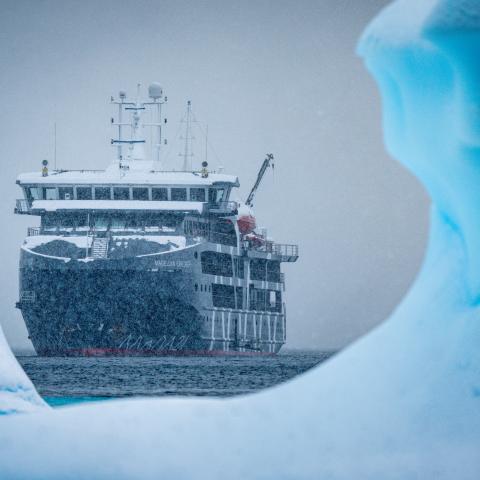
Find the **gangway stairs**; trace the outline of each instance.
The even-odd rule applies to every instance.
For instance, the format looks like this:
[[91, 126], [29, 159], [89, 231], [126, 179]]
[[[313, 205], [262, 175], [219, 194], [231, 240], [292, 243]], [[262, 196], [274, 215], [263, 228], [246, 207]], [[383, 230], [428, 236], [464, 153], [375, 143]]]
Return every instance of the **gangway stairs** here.
[[108, 253], [109, 239], [100, 237], [94, 237], [92, 243], [92, 251], [91, 256], [95, 259], [103, 259], [107, 258]]

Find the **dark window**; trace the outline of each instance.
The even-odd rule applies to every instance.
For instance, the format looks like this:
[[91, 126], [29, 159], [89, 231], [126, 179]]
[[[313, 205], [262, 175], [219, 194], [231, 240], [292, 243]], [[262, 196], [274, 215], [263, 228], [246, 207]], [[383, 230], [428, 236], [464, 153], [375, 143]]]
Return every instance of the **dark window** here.
[[75, 226], [75, 222], [76, 218], [75, 214], [69, 213], [63, 212], [65, 213], [58, 213], [58, 224], [60, 229], [62, 230], [66, 229], [69, 230], [74, 228]]
[[98, 200], [109, 200], [111, 199], [110, 188], [108, 187], [95, 187], [95, 199]]
[[250, 295], [250, 304], [249, 306], [250, 310], [262, 311], [266, 311], [266, 303], [268, 290], [256, 289], [251, 284], [249, 293]]
[[221, 276], [232, 277], [233, 274], [232, 269], [232, 262], [230, 254], [225, 254], [207, 251], [201, 253], [202, 273]]
[[276, 261], [267, 261], [267, 280], [269, 281], [276, 282], [280, 282], [280, 262]]
[[206, 237], [208, 236], [208, 229], [209, 225], [208, 223], [192, 221], [187, 219], [184, 224], [184, 231], [186, 235], [197, 237], [199, 236]]
[[282, 308], [282, 300], [281, 291], [270, 291], [271, 299], [272, 301], [270, 305], [270, 310], [278, 312], [281, 312]]
[[187, 192], [186, 188], [172, 188], [171, 191], [171, 200], [174, 201], [186, 201], [187, 199]]
[[250, 276], [252, 280], [266, 280], [266, 261], [265, 259], [261, 259], [255, 258], [257, 259], [252, 259], [250, 263]]
[[224, 190], [225, 189], [216, 189], [212, 188], [210, 189], [209, 190], [209, 203], [214, 204], [221, 202], [223, 200]]
[[190, 191], [190, 200], [192, 201], [205, 202], [206, 195], [205, 194], [205, 189], [203, 188], [191, 188]]
[[109, 226], [110, 220], [109, 222], [109, 217], [105, 215], [95, 215], [94, 218], [94, 225], [97, 230], [107, 230]]
[[235, 276], [238, 278], [244, 278], [244, 263], [243, 258], [239, 257], [234, 257], [234, 268]]
[[236, 301], [236, 308], [239, 309], [243, 309], [243, 287], [235, 287]]
[[142, 188], [144, 187], [140, 188], [132, 188], [132, 196], [133, 200], [147, 200], [149, 199], [148, 192], [148, 188]]
[[77, 187], [77, 200], [91, 200], [92, 198], [92, 188], [90, 187]]
[[233, 286], [222, 285], [218, 284], [213, 284], [212, 293], [212, 299], [214, 307], [227, 308], [235, 309], [235, 291]]
[[45, 187], [47, 188], [43, 188], [43, 199], [46, 200], [56, 200], [57, 198], [57, 189], [54, 187]]
[[57, 226], [58, 221], [57, 214], [55, 213], [45, 213], [41, 218], [41, 224], [42, 228], [50, 229], [58, 227]]
[[167, 188], [152, 188], [152, 200], [157, 201], [167, 201], [168, 199], [168, 192]]
[[221, 220], [216, 222], [211, 225], [211, 231], [210, 238], [212, 242], [224, 244], [224, 245], [237, 246], [237, 235], [233, 223], [229, 220]]
[[113, 190], [113, 196], [114, 200], [129, 200], [129, 188], [127, 187], [114, 187]]
[[73, 187], [59, 187], [59, 199], [62, 200], [73, 200], [74, 198], [73, 191]]

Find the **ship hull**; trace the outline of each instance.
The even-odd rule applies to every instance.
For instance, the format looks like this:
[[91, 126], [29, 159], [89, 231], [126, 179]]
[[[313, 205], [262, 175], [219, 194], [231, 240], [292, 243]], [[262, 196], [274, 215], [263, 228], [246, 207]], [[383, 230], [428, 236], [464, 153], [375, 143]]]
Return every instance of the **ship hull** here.
[[[239, 339], [238, 331], [242, 329], [242, 324], [235, 326], [235, 332], [222, 337], [217, 331], [221, 331], [220, 318], [226, 323], [232, 312], [218, 311], [213, 314], [217, 319], [213, 334], [195, 293], [194, 284], [202, 280], [189, 267], [193, 258], [193, 251], [162, 257], [162, 265], [186, 265], [186, 269], [167, 269], [152, 268], [156, 262], [151, 259], [108, 260], [87, 262], [69, 261], [38, 255], [22, 248], [20, 264], [20, 291], [29, 295], [22, 295], [19, 304], [31, 340], [38, 355], [45, 356], [134, 356], [187, 355], [269, 355], [277, 353], [283, 342], [252, 342]], [[249, 323], [259, 322], [254, 313], [244, 314], [245, 332]]]

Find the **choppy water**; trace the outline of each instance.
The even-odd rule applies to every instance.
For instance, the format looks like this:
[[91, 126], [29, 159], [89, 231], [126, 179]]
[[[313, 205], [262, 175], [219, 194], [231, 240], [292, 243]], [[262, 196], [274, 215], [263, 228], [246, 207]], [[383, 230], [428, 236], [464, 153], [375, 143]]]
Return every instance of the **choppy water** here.
[[331, 356], [330, 352], [288, 350], [274, 357], [124, 357], [96, 358], [18, 357], [19, 361], [41, 395], [52, 405], [57, 406], [85, 401], [101, 400], [108, 398], [132, 396], [166, 396], [170, 395], [195, 396], [228, 396], [253, 392], [285, 381], [309, 369]]

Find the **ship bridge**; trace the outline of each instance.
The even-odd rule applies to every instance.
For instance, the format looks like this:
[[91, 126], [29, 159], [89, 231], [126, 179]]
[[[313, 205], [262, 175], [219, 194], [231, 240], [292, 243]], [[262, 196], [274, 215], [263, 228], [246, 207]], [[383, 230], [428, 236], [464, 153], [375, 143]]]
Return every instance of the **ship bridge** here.
[[169, 211], [202, 214], [207, 213], [218, 213], [225, 215], [236, 213], [237, 203], [229, 201], [232, 188], [240, 186], [237, 176], [215, 173], [206, 176], [200, 172], [167, 172], [161, 171], [141, 172], [135, 171], [116, 175], [106, 170], [101, 171], [80, 170], [76, 171], [55, 171], [47, 175], [37, 172], [23, 174], [18, 177], [17, 183], [23, 190], [24, 198], [17, 200], [15, 212], [21, 214], [41, 215], [46, 212], [63, 211]]

